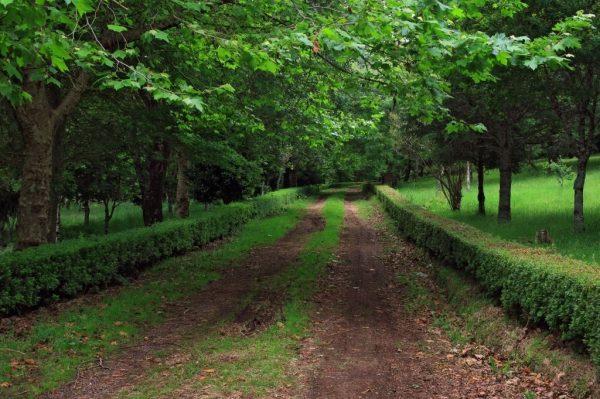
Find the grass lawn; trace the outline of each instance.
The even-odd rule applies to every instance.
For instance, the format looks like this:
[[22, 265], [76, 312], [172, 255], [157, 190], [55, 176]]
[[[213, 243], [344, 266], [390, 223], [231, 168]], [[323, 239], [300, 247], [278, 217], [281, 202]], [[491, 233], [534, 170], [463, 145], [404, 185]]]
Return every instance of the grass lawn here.
[[[77, 238], [81, 236], [97, 235], [104, 234], [104, 205], [97, 203], [90, 203], [90, 224], [87, 228], [83, 226], [84, 213], [79, 205], [74, 205], [67, 207], [61, 209], [61, 239], [66, 239]], [[110, 223], [109, 232], [113, 233], [139, 227], [143, 227], [142, 208], [132, 203], [123, 203], [117, 207]], [[193, 216], [197, 215], [205, 210], [204, 204], [195, 202], [191, 202], [190, 207], [190, 214]], [[165, 203], [163, 207], [163, 213], [166, 220], [175, 217], [168, 212], [168, 208]]]
[[587, 230], [581, 234], [575, 234], [572, 223], [573, 213], [573, 199], [572, 180], [567, 180], [562, 188], [557, 179], [540, 168], [525, 167], [521, 173], [514, 176], [512, 194], [512, 222], [508, 224], [498, 224], [496, 220], [498, 203], [499, 175], [497, 169], [486, 172], [486, 199], [487, 217], [477, 216], [477, 196], [476, 175], [471, 191], [463, 190], [462, 211], [452, 212], [433, 178], [426, 178], [404, 184], [399, 187], [399, 192], [412, 202], [419, 204], [436, 213], [471, 225], [498, 237], [531, 245], [537, 230], [547, 229], [554, 241], [553, 248], [564, 255], [596, 263], [600, 262], [600, 180], [600, 156], [596, 156], [590, 161], [585, 190], [585, 214]]

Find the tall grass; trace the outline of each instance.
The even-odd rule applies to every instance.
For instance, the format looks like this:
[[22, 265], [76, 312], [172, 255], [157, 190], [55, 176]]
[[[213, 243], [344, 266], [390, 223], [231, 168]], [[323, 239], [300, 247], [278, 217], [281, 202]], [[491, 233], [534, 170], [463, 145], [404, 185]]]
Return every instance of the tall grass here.
[[600, 180], [600, 156], [592, 158], [589, 166], [585, 190], [585, 203], [586, 233], [575, 234], [573, 226], [573, 199], [572, 180], [567, 180], [562, 187], [554, 176], [548, 174], [538, 166], [526, 168], [514, 176], [512, 194], [512, 222], [508, 224], [498, 224], [496, 220], [499, 188], [499, 175], [497, 170], [486, 171], [485, 180], [487, 216], [483, 217], [477, 215], [478, 208], [476, 178], [471, 191], [463, 190], [462, 210], [458, 212], [451, 211], [443, 195], [437, 188], [434, 178], [427, 178], [404, 184], [398, 189], [407, 199], [443, 216], [469, 224], [500, 238], [519, 242], [528, 245], [534, 245], [535, 232], [541, 229], [547, 229], [554, 241], [553, 246], [560, 254], [600, 264]]

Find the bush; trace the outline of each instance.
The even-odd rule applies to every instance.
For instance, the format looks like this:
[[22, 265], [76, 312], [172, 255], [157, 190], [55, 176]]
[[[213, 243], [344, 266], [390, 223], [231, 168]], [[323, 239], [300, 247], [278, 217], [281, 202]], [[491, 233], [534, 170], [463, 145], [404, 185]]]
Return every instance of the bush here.
[[291, 203], [304, 193], [304, 189], [286, 189], [250, 200], [216, 208], [197, 217], [185, 220], [172, 220], [149, 227], [133, 229], [103, 237], [72, 240], [13, 253], [0, 257], [0, 314], [5, 315], [77, 295], [91, 288], [100, 288], [119, 280], [126, 276], [134, 275], [152, 263], [167, 257], [179, 254], [219, 238], [230, 235], [251, 219], [263, 217], [282, 211]]
[[377, 195], [399, 230], [419, 245], [429, 250], [432, 254], [456, 267], [471, 273], [489, 292], [497, 296], [505, 309], [519, 311], [532, 322], [548, 324], [549, 328], [562, 333], [564, 339], [581, 339], [587, 347], [596, 365], [600, 368], [600, 271], [597, 266], [557, 255], [544, 249], [527, 247], [514, 243], [497, 239], [477, 229], [452, 220], [441, 217], [405, 200], [398, 192], [387, 186], [377, 186]]

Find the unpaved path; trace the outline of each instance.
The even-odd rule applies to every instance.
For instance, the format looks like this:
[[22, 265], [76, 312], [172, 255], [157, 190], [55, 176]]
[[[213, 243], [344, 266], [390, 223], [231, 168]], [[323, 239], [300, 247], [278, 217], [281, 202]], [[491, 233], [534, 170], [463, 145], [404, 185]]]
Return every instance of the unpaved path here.
[[[524, 388], [493, 374], [484, 359], [463, 358], [439, 329], [431, 328], [429, 319], [415, 316], [413, 312], [406, 309], [408, 294], [398, 280], [399, 269], [412, 269], [414, 263], [421, 261], [415, 254], [415, 248], [410, 244], [402, 241], [390, 243], [389, 238], [374, 222], [361, 220], [357, 214], [357, 208], [353, 201], [360, 194], [351, 192], [346, 199], [345, 227], [342, 234], [339, 260], [331, 266], [320, 293], [316, 297], [317, 308], [314, 314], [313, 338], [307, 341], [302, 350], [301, 361], [305, 385], [299, 397], [337, 399], [364, 398], [437, 399], [448, 398], [523, 398]], [[394, 262], [387, 262], [385, 252], [393, 249]]]
[[250, 322], [249, 329], [254, 328], [256, 323], [261, 323], [248, 310], [248, 306], [244, 307], [241, 301], [260, 284], [261, 280], [279, 273], [295, 262], [311, 233], [324, 229], [324, 222], [320, 213], [325, 200], [321, 199], [311, 206], [307, 213], [294, 229], [290, 230], [282, 239], [270, 246], [255, 249], [241, 264], [222, 273], [222, 278], [212, 283], [198, 294], [177, 303], [166, 309], [165, 321], [144, 333], [144, 340], [136, 345], [124, 348], [112, 358], [104, 359], [92, 368], [82, 369], [76, 379], [53, 392], [46, 394], [42, 398], [74, 398], [83, 399], [112, 398], [123, 390], [136, 385], [156, 363], [155, 352], [160, 351], [169, 353], [166, 362], [185, 361], [187, 355], [180, 344], [196, 337], [200, 337], [219, 322], [237, 313], [240, 322]]

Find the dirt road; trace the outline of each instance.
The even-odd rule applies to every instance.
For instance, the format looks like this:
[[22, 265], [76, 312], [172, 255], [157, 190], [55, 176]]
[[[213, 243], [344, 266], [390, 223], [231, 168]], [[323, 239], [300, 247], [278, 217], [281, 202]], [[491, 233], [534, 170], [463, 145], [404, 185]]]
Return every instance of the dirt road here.
[[[347, 196], [345, 224], [341, 239], [339, 258], [331, 267], [320, 292], [315, 299], [318, 306], [314, 316], [313, 338], [303, 348], [302, 361], [308, 370], [305, 375], [305, 386], [298, 396], [306, 398], [324, 398], [333, 399], [364, 398], [438, 399], [449, 398], [524, 398], [524, 389], [506, 378], [493, 374], [485, 358], [462, 357], [441, 331], [431, 327], [429, 317], [418, 317], [406, 307], [408, 295], [405, 288], [398, 280], [399, 273], [413, 270], [420, 261], [413, 245], [385, 234], [374, 219], [364, 220], [359, 217], [355, 201], [361, 194], [355, 193]], [[569, 397], [554, 395], [545, 397]], [[388, 262], [392, 257], [396, 261]]]
[[[313, 299], [312, 328], [300, 346], [297, 359], [290, 358], [289, 373], [298, 383], [274, 388], [265, 398], [313, 398], [342, 399], [365, 398], [432, 399], [501, 399], [544, 398], [569, 399], [564, 388], [541, 376], [507, 375], [493, 371], [486, 356], [467, 352], [450, 342], [446, 334], [434, 325], [434, 318], [429, 312], [417, 311], [412, 307], [410, 287], [398, 277], [422, 274], [423, 260], [413, 245], [398, 238], [385, 228], [380, 209], [367, 218], [360, 216], [356, 200], [361, 199], [363, 194], [350, 191], [345, 200], [345, 218], [337, 260], [330, 264]], [[149, 382], [154, 352], [167, 351], [166, 362], [190, 362], [185, 343], [203, 339], [221, 322], [250, 330], [274, 323], [279, 316], [286, 293], [269, 290], [265, 281], [295, 264], [311, 233], [324, 229], [324, 221], [320, 213], [324, 201], [318, 201], [295, 228], [273, 245], [256, 249], [236, 267], [226, 271], [221, 278], [196, 295], [169, 307], [165, 322], [145, 332], [145, 340], [88, 369], [82, 369], [74, 381], [43, 397], [48, 398], [115, 398]], [[252, 390], [235, 390], [235, 395], [210, 389], [210, 380], [199, 389], [196, 383], [184, 384], [167, 395], [157, 394], [151, 397], [187, 399], [196, 398], [216, 398], [257, 399]], [[294, 345], [291, 357], [297, 352]], [[255, 372], [251, 365], [247, 372]]]

